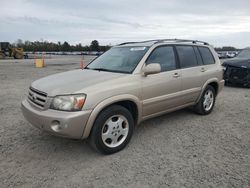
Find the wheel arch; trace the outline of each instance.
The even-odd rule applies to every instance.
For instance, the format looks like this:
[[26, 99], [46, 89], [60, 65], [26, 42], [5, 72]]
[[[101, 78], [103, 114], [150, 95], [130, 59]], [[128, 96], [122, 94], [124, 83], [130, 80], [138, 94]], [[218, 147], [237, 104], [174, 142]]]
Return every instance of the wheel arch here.
[[207, 85], [210, 85], [214, 88], [216, 97], [218, 93], [219, 84], [216, 82], [212, 82]]
[[204, 91], [208, 85], [210, 85], [215, 89], [216, 95], [216, 97], [219, 92], [219, 80], [217, 78], [213, 78], [208, 80], [207, 80], [203, 86], [201, 90], [200, 94], [196, 102], [198, 102], [200, 99]]
[[126, 94], [122, 95], [120, 95], [112, 97], [109, 98], [104, 100], [96, 105], [91, 113], [89, 118], [86, 124], [83, 132], [82, 139], [88, 138], [90, 134], [95, 121], [95, 120], [100, 113], [102, 111], [112, 105], [116, 105], [114, 104], [120, 105], [126, 108], [130, 111], [132, 110], [132, 113], [131, 113], [135, 121], [135, 124], [138, 124], [141, 120], [142, 109], [140, 100], [136, 97], [132, 95]]

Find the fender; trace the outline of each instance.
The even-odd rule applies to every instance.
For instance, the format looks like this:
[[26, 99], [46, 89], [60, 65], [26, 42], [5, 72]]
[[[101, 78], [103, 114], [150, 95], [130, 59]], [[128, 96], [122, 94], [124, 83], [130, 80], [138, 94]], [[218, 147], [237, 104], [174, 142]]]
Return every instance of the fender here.
[[97, 104], [94, 108], [90, 115], [86, 124], [83, 132], [82, 139], [83, 139], [87, 138], [90, 134], [92, 127], [98, 115], [104, 108], [117, 102], [128, 100], [135, 103], [137, 105], [138, 113], [138, 119], [136, 123], [137, 125], [140, 121], [141, 123], [142, 106], [141, 101], [136, 96], [128, 94], [122, 94], [124, 95], [119, 95], [108, 98]]
[[[216, 82], [218, 84], [218, 88], [220, 86], [218, 78], [212, 78], [208, 80], [207, 80], [203, 86], [202, 87], [201, 92], [197, 100], [196, 101], [197, 104], [200, 99], [204, 91], [207, 86], [208, 85], [213, 82]], [[218, 91], [219, 93], [219, 90]]]

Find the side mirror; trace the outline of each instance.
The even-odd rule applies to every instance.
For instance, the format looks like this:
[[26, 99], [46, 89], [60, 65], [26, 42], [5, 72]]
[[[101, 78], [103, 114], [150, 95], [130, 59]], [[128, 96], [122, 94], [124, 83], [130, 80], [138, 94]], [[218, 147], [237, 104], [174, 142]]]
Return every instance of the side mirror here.
[[143, 72], [145, 76], [152, 74], [160, 73], [161, 72], [161, 68], [160, 64], [156, 63], [150, 63], [152, 64], [145, 65], [143, 68]]

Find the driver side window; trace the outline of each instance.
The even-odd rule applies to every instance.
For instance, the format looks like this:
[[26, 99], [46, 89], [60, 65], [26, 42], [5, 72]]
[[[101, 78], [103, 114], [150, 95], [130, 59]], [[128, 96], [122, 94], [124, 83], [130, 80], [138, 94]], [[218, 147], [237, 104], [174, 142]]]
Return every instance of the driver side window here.
[[161, 66], [161, 72], [173, 70], [177, 69], [176, 68], [175, 55], [174, 50], [172, 46], [163, 46], [161, 47], [157, 47], [150, 55], [146, 62], [147, 65], [153, 63], [159, 63]]

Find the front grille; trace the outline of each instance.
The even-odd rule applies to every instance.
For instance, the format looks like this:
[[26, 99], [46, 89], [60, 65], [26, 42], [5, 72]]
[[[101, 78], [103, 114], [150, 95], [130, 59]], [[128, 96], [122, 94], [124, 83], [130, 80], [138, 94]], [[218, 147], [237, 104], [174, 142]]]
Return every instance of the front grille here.
[[29, 88], [28, 97], [29, 101], [38, 106], [42, 108], [44, 108], [46, 101], [47, 97], [47, 93], [42, 92], [35, 89], [31, 87]]
[[232, 68], [231, 71], [230, 77], [234, 79], [242, 79], [246, 78], [247, 74], [247, 69], [241, 68]]
[[248, 74], [248, 69], [238, 67], [228, 66], [225, 73], [225, 77], [229, 79], [238, 80], [242, 80], [247, 78]]

